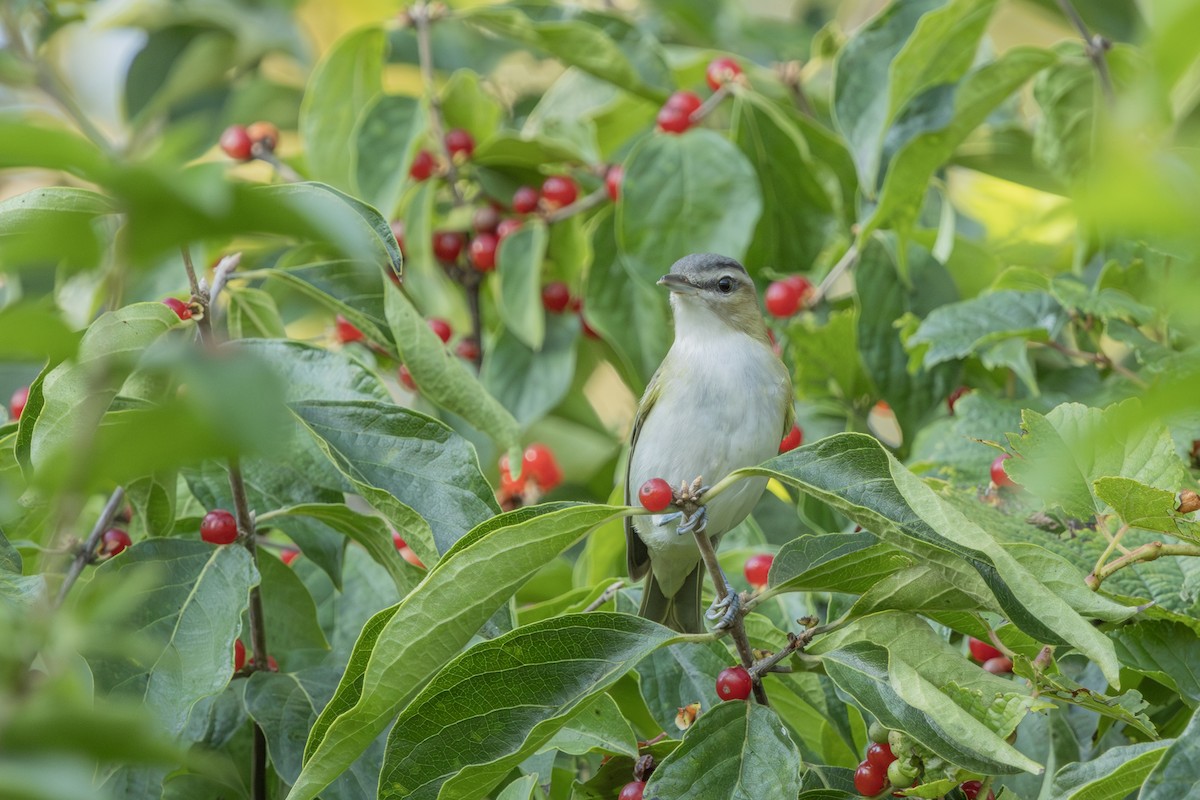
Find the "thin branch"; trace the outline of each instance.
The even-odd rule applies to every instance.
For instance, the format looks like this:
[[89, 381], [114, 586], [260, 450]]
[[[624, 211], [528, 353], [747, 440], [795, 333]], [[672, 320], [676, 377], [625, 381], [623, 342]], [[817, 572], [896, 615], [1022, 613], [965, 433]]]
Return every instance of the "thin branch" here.
[[577, 200], [573, 203], [558, 209], [545, 215], [544, 220], [548, 224], [560, 221], [600, 205], [608, 200], [607, 188], [602, 186], [595, 191]]
[[1093, 569], [1093, 574], [1099, 573], [1102, 569], [1113, 551], [1118, 547], [1121, 540], [1131, 527], [1127, 522], [1117, 532], [1114, 536], [1110, 538], [1108, 545], [1096, 562]]
[[209, 294], [209, 312], [212, 316], [214, 322], [219, 314], [220, 308], [216, 301], [221, 291], [226, 284], [229, 276], [239, 266], [242, 256], [241, 251], [224, 256], [220, 259], [214, 271], [214, 278]]
[[[821, 626], [813, 624], [807, 627], [800, 634], [788, 633], [788, 644], [779, 651], [756, 662], [747, 669], [756, 681], [769, 672], [788, 671], [787, 668], [782, 668], [777, 665], [796, 652], [803, 650], [815, 637], [834, 628], [837, 624]], [[816, 622], [815, 618], [812, 622]]]
[[1034, 342], [1055, 350], [1069, 357], [1091, 362], [1099, 367], [1111, 369], [1137, 385], [1144, 388], [1148, 385], [1143, 379], [1131, 370], [1119, 363], [1114, 361], [1108, 356], [1102, 352], [1090, 352], [1068, 347], [1052, 340], [1042, 342]]
[[624, 580], [618, 580], [605, 589], [603, 593], [582, 610], [586, 613], [595, 611], [612, 599], [625, 584]]
[[1058, 5], [1064, 14], [1076, 28], [1083, 40], [1085, 52], [1095, 67], [1104, 96], [1109, 105], [1115, 104], [1115, 92], [1105, 55], [1111, 44], [1107, 39], [1098, 33], [1094, 34], [1090, 32], [1085, 22], [1069, 0], [1058, 0]]
[[272, 148], [267, 146], [262, 142], [254, 142], [251, 147], [252, 156], [271, 165], [281, 180], [291, 183], [300, 182], [305, 179], [289, 165], [281, 160], [274, 152]]
[[816, 289], [811, 292], [805, 300], [806, 305], [810, 307], [814, 306], [824, 299], [837, 281], [857, 263], [859, 253], [857, 244], [852, 244], [821, 282]]
[[814, 111], [803, 85], [803, 71], [802, 64], [798, 61], [788, 61], [776, 65], [776, 72], [781, 82], [791, 93], [795, 104], [801, 113], [810, 117], [814, 116]]
[[689, 119], [692, 125], [697, 124], [713, 112], [731, 92], [730, 85], [728, 82], [723, 84], [711, 95], [694, 111], [690, 114]]
[[477, 370], [481, 369], [483, 352], [482, 317], [480, 294], [481, 276], [477, 273], [464, 276], [460, 281], [465, 290], [474, 334], [478, 346], [475, 351], [473, 362]]
[[1094, 591], [1098, 589], [1103, 581], [1119, 570], [1136, 563], [1152, 561], [1164, 556], [1200, 556], [1200, 546], [1189, 544], [1165, 544], [1159, 540], [1132, 549], [1129, 553], [1107, 564], [1084, 579], [1087, 586]]
[[125, 494], [123, 487], [118, 486], [111, 495], [86, 540], [77, 548], [74, 558], [57, 595], [56, 606], [61, 606], [71, 588], [87, 565], [96, 561], [96, 551], [102, 536], [112, 523], [124, 500]]
[[440, 99], [437, 94], [432, 56], [431, 30], [430, 23], [434, 17], [431, 11], [431, 4], [422, 0], [408, 9], [408, 15], [416, 29], [419, 62], [423, 85], [430, 112], [430, 128], [447, 163], [447, 181], [453, 194], [456, 206], [462, 206], [465, 202], [458, 185], [457, 169], [445, 140], [445, 123]]

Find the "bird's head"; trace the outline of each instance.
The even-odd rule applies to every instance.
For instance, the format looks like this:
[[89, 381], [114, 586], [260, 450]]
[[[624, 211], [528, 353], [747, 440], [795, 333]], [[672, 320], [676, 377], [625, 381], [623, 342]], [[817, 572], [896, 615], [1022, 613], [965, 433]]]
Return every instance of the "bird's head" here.
[[681, 259], [657, 282], [670, 290], [677, 337], [684, 336], [725, 333], [730, 330], [742, 333], [764, 342], [768, 341], [765, 324], [758, 306], [756, 291], [753, 282], [743, 266], [734, 259], [715, 254], [692, 254]]

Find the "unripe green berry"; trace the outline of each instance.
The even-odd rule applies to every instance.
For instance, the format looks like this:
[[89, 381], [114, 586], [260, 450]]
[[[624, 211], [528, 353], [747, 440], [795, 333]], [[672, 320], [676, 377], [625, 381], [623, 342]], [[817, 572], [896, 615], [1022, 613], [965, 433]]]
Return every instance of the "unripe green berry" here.
[[907, 759], [899, 759], [891, 764], [887, 770], [887, 776], [890, 783], [896, 787], [909, 787], [919, 772], [909, 764]]
[[891, 732], [879, 722], [876, 721], [871, 723], [868, 732], [868, 736], [871, 742], [882, 744], [889, 743], [889, 736]]

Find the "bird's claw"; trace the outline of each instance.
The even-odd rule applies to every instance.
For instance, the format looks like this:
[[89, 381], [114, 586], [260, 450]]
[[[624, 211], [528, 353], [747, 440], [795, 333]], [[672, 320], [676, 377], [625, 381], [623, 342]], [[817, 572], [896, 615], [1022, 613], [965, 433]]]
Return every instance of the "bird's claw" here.
[[742, 608], [741, 597], [727, 580], [725, 584], [726, 595], [714, 601], [706, 614], [706, 618], [710, 620], [716, 620], [715, 629], [719, 630], [730, 626], [740, 615]]
[[690, 533], [696, 533], [703, 534], [706, 528], [707, 520], [707, 514], [705, 506], [699, 506], [690, 514], [680, 512], [681, 516], [681, 521], [677, 529], [677, 535], [683, 535]]

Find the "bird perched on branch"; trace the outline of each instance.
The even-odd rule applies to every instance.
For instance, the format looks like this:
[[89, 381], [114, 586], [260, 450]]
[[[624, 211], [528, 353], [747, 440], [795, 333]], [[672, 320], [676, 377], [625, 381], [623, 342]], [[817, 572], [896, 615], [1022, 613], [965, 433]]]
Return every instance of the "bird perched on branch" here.
[[[788, 372], [772, 348], [750, 276], [738, 261], [715, 254], [694, 254], [681, 259], [657, 282], [669, 290], [675, 330], [674, 343], [642, 396], [633, 428], [625, 482], [625, 500], [627, 504], [646, 480], [658, 477], [685, 490], [674, 494], [675, 504], [694, 510], [686, 516], [682, 511], [626, 518], [627, 562], [632, 579], [647, 576], [640, 614], [682, 632], [702, 632], [701, 589], [705, 570], [699, 546], [705, 538], [714, 550], [721, 537], [748, 516], [766, 486], [766, 478], [750, 478], [728, 488], [706, 504], [696, 478], [711, 485], [737, 469], [758, 464], [777, 454], [783, 435], [793, 424], [792, 387]], [[738, 612], [736, 595], [723, 573], [714, 578], [726, 588], [726, 600], [714, 602], [708, 616], [727, 626]]]

